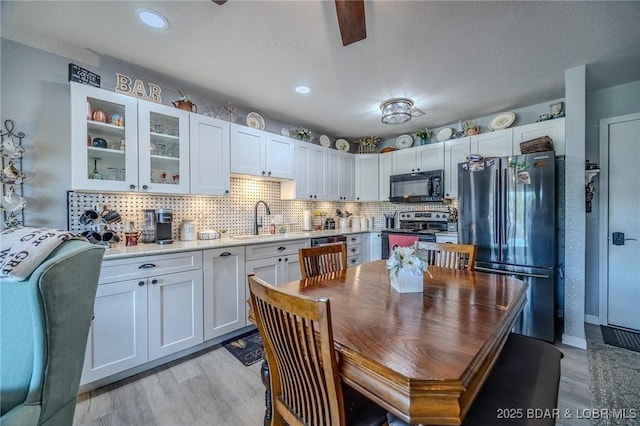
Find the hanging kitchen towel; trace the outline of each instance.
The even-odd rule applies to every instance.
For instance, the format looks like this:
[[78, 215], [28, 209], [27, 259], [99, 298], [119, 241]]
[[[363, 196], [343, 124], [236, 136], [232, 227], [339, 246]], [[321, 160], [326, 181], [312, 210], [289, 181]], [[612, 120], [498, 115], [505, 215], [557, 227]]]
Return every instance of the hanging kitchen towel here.
[[389, 235], [389, 247], [391, 251], [397, 247], [408, 247], [412, 245], [418, 241], [418, 237], [410, 235]]
[[49, 255], [54, 249], [64, 242], [73, 239], [87, 240], [85, 238], [67, 231], [45, 228], [23, 227], [4, 229], [0, 234], [0, 278], [7, 278], [19, 281], [26, 279]]

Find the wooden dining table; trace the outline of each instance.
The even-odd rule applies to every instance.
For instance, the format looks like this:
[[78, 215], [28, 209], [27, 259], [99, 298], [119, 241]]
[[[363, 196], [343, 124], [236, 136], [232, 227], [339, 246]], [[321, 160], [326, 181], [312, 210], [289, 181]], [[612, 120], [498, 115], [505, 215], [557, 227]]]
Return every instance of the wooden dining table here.
[[460, 425], [495, 362], [526, 301], [526, 283], [514, 278], [480, 272], [429, 267], [432, 277], [425, 273], [422, 293], [399, 293], [390, 286], [389, 274], [384, 260], [364, 264], [342, 271], [278, 285], [284, 291], [316, 298], [329, 297], [333, 330], [341, 377], [344, 382], [408, 423], [435, 425]]

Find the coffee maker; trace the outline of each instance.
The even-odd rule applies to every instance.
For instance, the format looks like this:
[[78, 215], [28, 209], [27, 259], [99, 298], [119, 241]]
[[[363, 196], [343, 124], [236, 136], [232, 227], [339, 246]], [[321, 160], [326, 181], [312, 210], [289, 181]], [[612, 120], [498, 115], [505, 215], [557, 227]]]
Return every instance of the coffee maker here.
[[173, 243], [172, 234], [172, 230], [173, 214], [172, 210], [168, 209], [157, 209], [156, 212], [156, 243], [161, 244], [169, 244]]

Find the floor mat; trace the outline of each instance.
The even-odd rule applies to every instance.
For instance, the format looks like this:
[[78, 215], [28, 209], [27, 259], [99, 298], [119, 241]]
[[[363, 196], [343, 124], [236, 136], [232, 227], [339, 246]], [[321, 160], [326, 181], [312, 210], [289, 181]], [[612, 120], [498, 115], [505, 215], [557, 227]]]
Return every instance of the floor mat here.
[[251, 365], [263, 359], [262, 349], [263, 348], [261, 339], [258, 330], [254, 330], [222, 343], [223, 346], [240, 361], [246, 366]]
[[601, 325], [602, 334], [604, 342], [607, 344], [638, 352], [640, 352], [640, 333], [612, 327]]

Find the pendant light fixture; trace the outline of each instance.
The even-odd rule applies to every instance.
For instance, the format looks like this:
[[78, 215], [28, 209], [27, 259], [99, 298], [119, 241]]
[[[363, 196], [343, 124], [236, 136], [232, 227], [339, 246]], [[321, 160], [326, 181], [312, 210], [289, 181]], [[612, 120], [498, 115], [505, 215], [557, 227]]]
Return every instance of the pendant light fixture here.
[[411, 119], [411, 110], [414, 104], [412, 100], [405, 98], [392, 98], [381, 103], [380, 108], [382, 112], [382, 123], [392, 125], [405, 123]]

